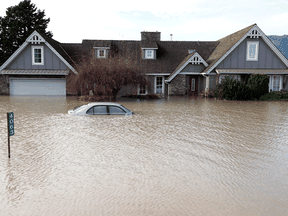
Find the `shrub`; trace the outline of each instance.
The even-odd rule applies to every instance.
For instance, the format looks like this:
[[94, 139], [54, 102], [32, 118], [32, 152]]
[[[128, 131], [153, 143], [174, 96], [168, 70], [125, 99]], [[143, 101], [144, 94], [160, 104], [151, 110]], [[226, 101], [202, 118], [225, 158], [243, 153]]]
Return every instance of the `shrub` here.
[[247, 85], [251, 90], [252, 94], [252, 98], [254, 98], [258, 100], [261, 96], [267, 94], [269, 91], [269, 77], [265, 74], [251, 74], [249, 78], [248, 77]]
[[218, 84], [215, 91], [214, 92], [215, 97], [220, 99], [235, 100], [250, 100], [252, 97], [252, 92], [250, 88], [241, 81], [235, 80], [232, 78], [228, 76], [226, 76], [224, 80], [222, 80], [221, 84]]
[[274, 91], [269, 93], [268, 93], [264, 95], [259, 98], [260, 101], [280, 101], [278, 100], [283, 101], [288, 101], [288, 92], [284, 92]]

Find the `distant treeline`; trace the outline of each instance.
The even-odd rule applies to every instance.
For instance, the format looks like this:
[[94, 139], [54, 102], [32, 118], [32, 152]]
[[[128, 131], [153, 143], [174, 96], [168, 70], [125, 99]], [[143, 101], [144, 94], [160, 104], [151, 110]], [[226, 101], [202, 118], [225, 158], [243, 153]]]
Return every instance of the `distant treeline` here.
[[285, 56], [288, 60], [288, 35], [276, 36], [278, 35], [269, 35], [271, 36], [267, 36], [276, 46]]

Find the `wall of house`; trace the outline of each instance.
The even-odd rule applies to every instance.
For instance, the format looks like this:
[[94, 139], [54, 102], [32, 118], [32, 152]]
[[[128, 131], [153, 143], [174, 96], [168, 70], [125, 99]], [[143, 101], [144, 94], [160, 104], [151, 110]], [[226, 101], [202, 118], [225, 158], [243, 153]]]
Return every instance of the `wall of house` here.
[[217, 79], [217, 75], [216, 74], [214, 75], [210, 74], [209, 77], [209, 90], [215, 90], [216, 89]]
[[37, 46], [29, 44], [6, 68], [7, 69], [63, 69], [69, 69], [50, 49], [49, 47], [48, 47], [43, 43], [38, 46], [43, 46], [44, 48], [44, 65], [32, 65], [32, 46]]
[[[228, 68], [272, 68], [276, 69], [277, 68], [281, 69], [286, 68], [286, 67], [283, 62], [279, 59], [266, 43], [264, 42], [262, 38], [256, 38], [254, 39], [246, 38], [239, 46], [235, 48], [235, 50], [226, 57], [216, 68], [223, 68], [221, 69]], [[246, 61], [247, 41], [259, 41], [259, 48], [258, 61]]]
[[186, 87], [187, 87], [186, 75], [180, 74], [178, 74], [169, 84], [169, 95], [185, 95], [186, 91], [187, 91]]
[[1, 75], [0, 78], [0, 95], [8, 95], [9, 93], [9, 85], [7, 81], [7, 77], [3, 75]]
[[199, 73], [203, 71], [205, 68], [206, 67], [202, 64], [195, 64], [189, 63], [187, 66], [182, 69], [180, 73], [183, 72], [199, 72]]

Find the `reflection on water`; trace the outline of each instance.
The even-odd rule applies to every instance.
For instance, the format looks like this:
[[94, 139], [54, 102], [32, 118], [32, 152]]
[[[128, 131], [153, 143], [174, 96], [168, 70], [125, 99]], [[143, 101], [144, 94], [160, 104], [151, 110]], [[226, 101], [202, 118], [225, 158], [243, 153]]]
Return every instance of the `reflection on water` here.
[[[14, 97], [0, 96], [0, 138], [1, 142], [0, 155], [0, 215], [284, 215], [288, 214], [288, 107], [286, 102], [241, 102], [221, 101], [182, 97], [172, 97], [168, 99], [148, 101], [132, 100], [121, 100], [124, 106], [137, 114], [133, 116], [69, 116], [66, 111], [84, 103], [70, 97]], [[15, 135], [11, 137], [11, 159], [7, 155], [7, 130], [6, 111], [15, 113]]]

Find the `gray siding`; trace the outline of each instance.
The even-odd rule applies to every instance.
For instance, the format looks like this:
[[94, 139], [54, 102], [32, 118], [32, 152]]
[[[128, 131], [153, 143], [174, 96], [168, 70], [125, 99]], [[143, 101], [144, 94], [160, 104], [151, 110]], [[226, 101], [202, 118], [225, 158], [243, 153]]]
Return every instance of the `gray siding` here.
[[202, 64], [193, 64], [189, 63], [186, 67], [181, 70], [181, 72], [202, 72], [205, 68], [206, 67]]
[[[286, 68], [286, 67], [282, 61], [277, 57], [273, 50], [272, 51], [268, 45], [261, 39], [263, 38], [255, 39], [246, 38], [242, 43], [219, 64], [216, 68], [223, 68], [221, 69], [228, 68], [272, 68], [277, 69], [275, 68], [281, 69]], [[246, 57], [247, 41], [259, 41], [259, 48], [258, 61], [246, 61]]]
[[33, 45], [29, 44], [6, 68], [9, 69], [63, 69], [69, 69], [50, 49], [44, 44], [40, 44], [39, 46], [43, 46], [44, 48], [44, 65], [32, 65], [32, 46], [36, 46], [38, 45]]

